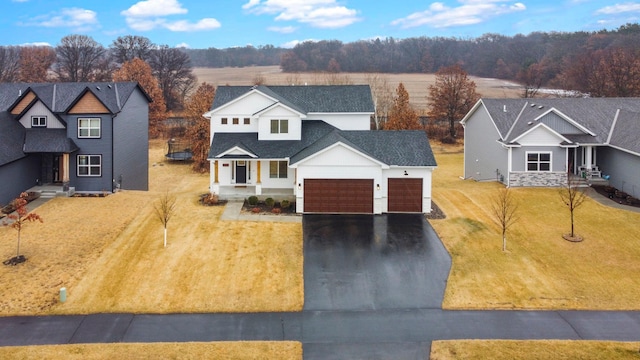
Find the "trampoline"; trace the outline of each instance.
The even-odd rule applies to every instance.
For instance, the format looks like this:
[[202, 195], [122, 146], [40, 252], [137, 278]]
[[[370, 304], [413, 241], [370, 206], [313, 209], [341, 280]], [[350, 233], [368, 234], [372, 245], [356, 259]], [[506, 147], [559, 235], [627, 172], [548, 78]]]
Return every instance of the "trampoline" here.
[[184, 140], [170, 139], [167, 144], [168, 144], [168, 150], [165, 156], [168, 160], [183, 161], [191, 160], [193, 156], [191, 149], [190, 143]]

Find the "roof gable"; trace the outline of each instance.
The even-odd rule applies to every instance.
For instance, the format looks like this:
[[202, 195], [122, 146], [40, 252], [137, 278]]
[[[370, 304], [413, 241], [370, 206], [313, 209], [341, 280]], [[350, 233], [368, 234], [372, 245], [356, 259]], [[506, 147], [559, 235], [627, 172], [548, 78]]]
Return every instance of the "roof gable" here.
[[522, 145], [537, 145], [535, 146], [544, 145], [557, 145], [563, 142], [570, 142], [570, 140], [563, 136], [544, 123], [540, 122], [531, 127], [530, 129], [518, 137], [513, 140], [513, 142], [516, 142]]
[[290, 163], [290, 167], [295, 168], [306, 163], [317, 166], [334, 166], [338, 165], [345, 166], [379, 166], [383, 168], [388, 168], [389, 166], [365, 153], [360, 150], [341, 141], [338, 141], [294, 163]]
[[561, 134], [583, 134], [585, 133], [594, 136], [595, 134], [584, 126], [580, 124], [555, 108], [551, 108], [534, 119], [534, 121], [539, 121], [544, 123], [557, 132]]
[[107, 108], [97, 96], [88, 89], [87, 89], [82, 96], [79, 97], [71, 106], [66, 113], [73, 114], [106, 114], [110, 113], [109, 109]]
[[30, 90], [25, 93], [15, 105], [10, 109], [10, 113], [14, 115], [18, 115], [24, 112], [30, 105], [34, 103], [36, 99], [36, 94], [32, 91]]

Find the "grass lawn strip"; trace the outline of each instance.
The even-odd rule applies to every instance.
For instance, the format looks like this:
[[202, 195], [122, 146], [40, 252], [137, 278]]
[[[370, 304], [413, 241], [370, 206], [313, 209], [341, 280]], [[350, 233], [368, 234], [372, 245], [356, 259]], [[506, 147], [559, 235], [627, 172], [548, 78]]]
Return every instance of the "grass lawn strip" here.
[[501, 234], [491, 215], [491, 199], [502, 186], [495, 182], [478, 182], [471, 180], [461, 180], [463, 155], [458, 152], [449, 152], [446, 147], [434, 146], [439, 167], [434, 174], [433, 199], [448, 217], [442, 220], [430, 220], [452, 257], [453, 263], [445, 294], [444, 307], [451, 309], [509, 309], [514, 308], [537, 309], [585, 309], [636, 310], [640, 308], [640, 249], [636, 240], [640, 238], [640, 213], [607, 207], [589, 199], [576, 212], [576, 232], [586, 239], [581, 243], [572, 243], [562, 239], [562, 235], [570, 230], [569, 212], [560, 199], [557, 188], [513, 188], [512, 193], [518, 204], [519, 220], [507, 235], [507, 252], [501, 252]]
[[201, 343], [197, 342], [185, 343], [149, 343], [84, 344], [8, 347], [0, 347], [0, 358], [11, 358], [27, 360], [53, 359], [84, 360], [113, 359], [128, 359], [132, 360], [153, 359], [271, 359], [302, 359], [302, 344], [298, 342], [285, 341], [277, 342], [257, 342], [217, 342]]
[[571, 360], [575, 359], [588, 360], [598, 360], [602, 359], [615, 360], [640, 359], [639, 347], [640, 343], [636, 342], [588, 341], [560, 341], [550, 340], [528, 341], [496, 340], [453, 340], [449, 341], [436, 341], [432, 342], [430, 360], [449, 360], [460, 359], [471, 360], [475, 359], [510, 360], [514, 359], [523, 360], [529, 359], [534, 360]]
[[[299, 224], [218, 221], [224, 207], [204, 207], [197, 203], [199, 193], [205, 192], [208, 186], [208, 174], [192, 174], [187, 164], [163, 162], [164, 142], [154, 141], [150, 150], [150, 192], [125, 191], [102, 198], [56, 198], [42, 205], [37, 211], [46, 221], [41, 224], [28, 224], [23, 231], [22, 251], [29, 260], [16, 267], [0, 266], [0, 277], [5, 285], [0, 291], [0, 315], [82, 314], [101, 312], [132, 312], [137, 313], [295, 311], [301, 310], [303, 302], [302, 253], [302, 230]], [[163, 249], [162, 227], [155, 216], [153, 204], [167, 190], [177, 196], [177, 210], [169, 225], [168, 247]], [[16, 234], [11, 228], [0, 228], [0, 255], [6, 258], [14, 255]], [[67, 303], [58, 304], [58, 291], [61, 286], [68, 288]]]

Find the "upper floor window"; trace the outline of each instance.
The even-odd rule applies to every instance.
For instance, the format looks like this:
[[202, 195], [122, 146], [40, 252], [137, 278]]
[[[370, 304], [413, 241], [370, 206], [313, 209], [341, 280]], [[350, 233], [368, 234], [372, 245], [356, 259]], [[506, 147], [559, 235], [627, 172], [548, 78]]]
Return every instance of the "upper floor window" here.
[[544, 171], [548, 172], [551, 171], [551, 152], [526, 152], [527, 164], [527, 171], [540, 171], [540, 172]]
[[45, 116], [32, 116], [31, 119], [31, 126], [34, 127], [46, 127], [47, 125], [47, 117]]
[[221, 118], [221, 124], [224, 125], [228, 124], [228, 119], [226, 118]]
[[101, 138], [101, 118], [78, 118], [78, 138]]
[[245, 125], [249, 125], [250, 123], [250, 118], [244, 118], [244, 120], [243, 120]]
[[232, 120], [234, 125], [238, 125], [239, 123], [239, 118], [233, 118]]
[[94, 176], [96, 177], [101, 176], [101, 155], [77, 155], [77, 176]]
[[288, 133], [288, 120], [286, 119], [276, 120], [278, 119], [272, 119], [271, 122], [271, 131], [269, 131], [273, 134], [284, 134]]

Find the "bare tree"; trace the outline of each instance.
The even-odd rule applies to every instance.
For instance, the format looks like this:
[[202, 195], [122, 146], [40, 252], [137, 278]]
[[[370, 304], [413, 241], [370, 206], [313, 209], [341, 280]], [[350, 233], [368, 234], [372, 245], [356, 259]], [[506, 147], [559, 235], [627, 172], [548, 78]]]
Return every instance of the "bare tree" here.
[[500, 226], [502, 235], [502, 251], [506, 251], [507, 240], [506, 239], [506, 234], [509, 228], [517, 222], [517, 205], [514, 200], [510, 191], [510, 188], [506, 187], [500, 189], [493, 199], [491, 208], [494, 221]]
[[122, 36], [113, 41], [109, 47], [111, 51], [111, 55], [115, 62], [119, 64], [122, 64], [137, 58], [147, 62], [150, 60], [151, 52], [155, 45], [146, 37], [135, 35], [129, 35], [125, 36]]
[[567, 173], [567, 181], [565, 186], [560, 189], [560, 196], [563, 202], [568, 208], [570, 213], [571, 229], [571, 233], [563, 236], [566, 239], [572, 241], [582, 241], [581, 237], [576, 235], [574, 229], [574, 211], [583, 204], [587, 196], [588, 187], [582, 187], [579, 179], [572, 177], [569, 171]]
[[19, 80], [20, 61], [20, 54], [21, 50], [20, 47], [14, 46], [10, 46], [6, 47], [2, 46], [0, 48], [0, 82], [15, 82]]
[[59, 81], [78, 82], [94, 81], [98, 76], [97, 74], [104, 69], [104, 63], [101, 63], [105, 54], [105, 48], [90, 37], [85, 35], [74, 35], [63, 36], [60, 43], [56, 48], [56, 55], [57, 59], [54, 65], [54, 69]]
[[159, 85], [162, 90], [166, 105], [168, 110], [173, 110], [180, 109], [186, 96], [196, 86], [196, 79], [192, 72], [189, 56], [185, 52], [180, 49], [174, 48], [170, 48], [166, 45], [163, 45], [152, 51], [151, 58], [149, 62], [153, 71], [154, 76], [158, 79]]
[[389, 86], [387, 77], [379, 74], [371, 74], [365, 77], [371, 88], [375, 109], [374, 119], [376, 130], [382, 129], [386, 120], [393, 105], [393, 92]]
[[175, 212], [176, 197], [166, 192], [160, 197], [158, 201], [154, 206], [156, 214], [158, 218], [163, 226], [164, 230], [164, 247], [168, 246], [167, 245], [167, 227], [170, 220]]
[[458, 121], [461, 120], [479, 99], [480, 95], [476, 91], [476, 84], [468, 78], [467, 73], [458, 65], [452, 66], [440, 69], [436, 74], [435, 84], [429, 86], [429, 92], [430, 110], [428, 115], [432, 118], [439, 121], [447, 121], [449, 125], [449, 136], [454, 139], [457, 134], [456, 126]]

